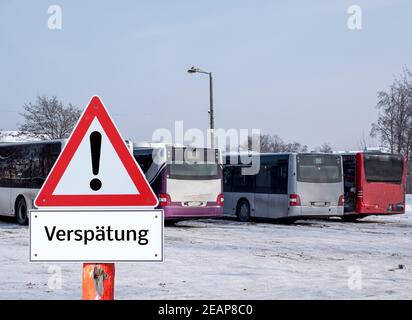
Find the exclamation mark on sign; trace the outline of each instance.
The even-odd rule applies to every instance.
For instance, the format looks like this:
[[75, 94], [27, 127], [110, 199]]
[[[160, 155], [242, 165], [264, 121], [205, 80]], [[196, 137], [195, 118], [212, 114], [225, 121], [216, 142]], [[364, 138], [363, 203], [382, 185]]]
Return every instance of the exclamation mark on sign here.
[[[100, 161], [101, 149], [101, 144], [102, 136], [99, 132], [95, 131], [90, 134], [91, 159], [92, 157], [92, 169], [93, 173], [95, 176], [99, 174]], [[100, 190], [102, 186], [102, 182], [99, 179], [95, 178], [90, 181], [90, 188], [95, 191], [96, 191]]]

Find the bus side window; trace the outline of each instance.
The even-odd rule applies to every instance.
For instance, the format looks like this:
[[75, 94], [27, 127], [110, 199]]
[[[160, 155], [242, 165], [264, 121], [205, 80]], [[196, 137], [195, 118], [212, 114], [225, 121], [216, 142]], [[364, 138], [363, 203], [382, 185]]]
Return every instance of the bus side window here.
[[61, 150], [61, 143], [48, 143], [42, 145], [38, 153], [39, 159], [38, 165], [35, 169], [37, 173], [32, 177], [34, 178], [33, 183], [35, 188], [40, 188], [44, 182], [51, 170], [56, 161], [59, 154]]
[[273, 168], [267, 165], [263, 165], [260, 169], [258, 174], [256, 176], [256, 184], [255, 191], [258, 193], [271, 193], [271, 181], [273, 178], [272, 174], [271, 176], [271, 169]]
[[38, 168], [39, 162], [39, 156], [38, 152], [40, 147], [37, 145], [24, 145], [16, 147], [16, 156], [15, 160], [19, 165], [14, 175], [15, 181], [15, 186], [22, 188], [33, 188], [33, 181], [36, 176], [37, 172], [36, 168]]
[[243, 175], [242, 172], [241, 167], [235, 167], [233, 171], [233, 192], [246, 192], [250, 193], [254, 192], [254, 181], [256, 176], [254, 175]]
[[9, 147], [2, 147], [0, 150], [0, 187], [10, 187], [10, 172], [9, 168], [10, 164], [10, 155], [11, 151]]
[[[11, 148], [11, 152], [9, 160], [10, 183], [10, 187], [24, 188], [24, 178], [27, 174], [27, 163], [25, 160], [26, 158], [21, 146], [14, 146]], [[30, 156], [28, 151], [26, 156]]]
[[277, 194], [287, 194], [288, 182], [288, 166], [285, 162], [285, 164], [279, 163], [278, 165], [274, 166], [271, 167], [271, 185], [272, 193]]
[[230, 192], [232, 191], [233, 177], [233, 167], [224, 167], [223, 172], [223, 188], [224, 192]]

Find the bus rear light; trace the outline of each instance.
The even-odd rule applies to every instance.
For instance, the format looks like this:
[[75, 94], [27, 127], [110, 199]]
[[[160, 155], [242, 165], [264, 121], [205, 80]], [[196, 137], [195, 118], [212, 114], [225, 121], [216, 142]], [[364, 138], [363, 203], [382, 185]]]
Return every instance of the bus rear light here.
[[339, 198], [338, 202], [338, 206], [344, 206], [345, 201], [344, 196], [345, 195], [341, 195]]
[[358, 189], [356, 193], [357, 198], [363, 198], [363, 190], [362, 189]]
[[218, 195], [217, 200], [217, 205], [221, 207], [224, 205], [224, 196], [222, 193]]
[[290, 194], [289, 199], [289, 205], [292, 206], [300, 206], [301, 204], [300, 198], [299, 195], [295, 194]]
[[166, 206], [171, 204], [171, 199], [170, 195], [166, 193], [161, 193], [163, 194], [159, 194], [158, 198], [159, 200], [159, 204], [161, 207]]

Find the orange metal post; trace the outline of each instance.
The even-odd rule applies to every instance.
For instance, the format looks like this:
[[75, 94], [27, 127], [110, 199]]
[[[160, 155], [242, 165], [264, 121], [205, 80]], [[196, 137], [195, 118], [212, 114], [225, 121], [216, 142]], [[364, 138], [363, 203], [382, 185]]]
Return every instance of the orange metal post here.
[[115, 271], [115, 267], [114, 263], [108, 264], [83, 263], [82, 286], [82, 292], [83, 300], [114, 300], [114, 287]]

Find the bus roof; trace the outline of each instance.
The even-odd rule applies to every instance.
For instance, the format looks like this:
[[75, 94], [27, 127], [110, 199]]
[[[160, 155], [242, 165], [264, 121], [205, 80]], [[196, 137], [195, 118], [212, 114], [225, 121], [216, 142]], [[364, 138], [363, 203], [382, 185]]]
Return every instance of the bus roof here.
[[175, 147], [184, 147], [184, 145], [182, 144], [172, 144], [166, 143], [156, 142], [142, 141], [144, 142], [133, 143], [135, 149], [136, 148], [158, 148]]
[[353, 156], [359, 153], [360, 154], [379, 155], [402, 155], [398, 153], [382, 152], [384, 151], [374, 150], [367, 150], [365, 151], [346, 151], [336, 152], [334, 153], [339, 155], [346, 156]]
[[385, 153], [391, 153], [389, 149], [384, 147], [367, 147], [366, 149], [360, 150], [351, 150], [339, 151], [335, 151], [332, 153], [339, 154], [344, 154], [351, 155], [359, 153], [380, 153], [378, 154]]
[[288, 152], [270, 153], [266, 153], [250, 152], [246, 151], [244, 152], [227, 152], [223, 154], [223, 155], [227, 157], [230, 156], [254, 156], [252, 155], [258, 156], [262, 156], [266, 157], [271, 156], [276, 156], [295, 155], [335, 155], [332, 153], [310, 152]]
[[0, 142], [0, 147], [8, 146], [25, 145], [41, 144], [50, 143], [60, 142], [64, 144], [66, 141], [67, 143], [67, 139], [55, 139], [53, 140], [42, 140], [30, 141], [12, 142]]
[[[300, 155], [323, 156], [334, 156], [338, 157], [341, 155], [336, 155], [328, 153], [316, 153], [312, 152], [296, 153], [289, 152], [281, 153], [261, 153], [253, 152], [255, 153], [241, 152], [232, 152], [224, 154], [225, 160], [224, 165], [231, 165], [235, 166], [240, 165], [240, 166], [244, 165], [248, 165], [251, 163], [244, 163], [240, 157], [249, 157], [252, 161], [254, 157], [259, 157], [261, 164], [269, 164], [274, 161], [283, 160], [288, 160], [290, 155], [296, 155], [296, 156]], [[233, 161], [235, 157], [235, 163]]]
[[191, 146], [180, 144], [158, 143], [160, 142], [141, 142], [137, 143], [133, 143], [133, 150], [152, 149], [173, 148], [187, 148], [200, 149], [219, 150], [218, 148], [213, 148], [201, 147]]

